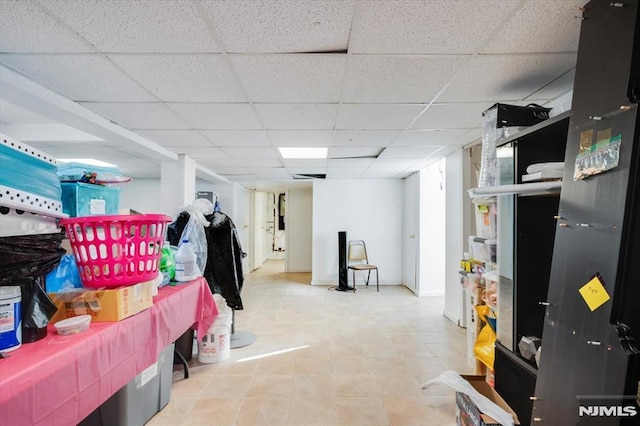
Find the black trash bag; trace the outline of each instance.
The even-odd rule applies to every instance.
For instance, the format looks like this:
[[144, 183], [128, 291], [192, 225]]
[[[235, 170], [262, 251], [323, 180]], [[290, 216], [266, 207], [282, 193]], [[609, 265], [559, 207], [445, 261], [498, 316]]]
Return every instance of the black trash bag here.
[[167, 234], [167, 239], [172, 246], [178, 247], [181, 241], [181, 237], [185, 228], [189, 221], [190, 215], [186, 212], [181, 212], [175, 221], [168, 225]]
[[58, 309], [46, 293], [43, 283], [45, 275], [55, 267], [65, 253], [60, 244], [64, 236], [64, 231], [56, 234], [43, 234], [23, 236], [0, 237], [0, 286], [21, 286], [22, 343], [33, 342], [46, 336], [46, 328], [49, 321]]
[[57, 311], [57, 307], [37, 280], [29, 278], [15, 278], [12, 284], [21, 286], [21, 293], [23, 302], [22, 307], [24, 307], [22, 321], [23, 327], [30, 328], [39, 328], [46, 327], [50, 320]]
[[236, 228], [232, 220], [225, 214], [221, 212], [215, 212], [204, 217], [212, 224], [205, 228], [207, 239], [208, 255], [204, 275], [213, 294], [221, 294], [225, 299], [228, 306], [235, 310], [242, 310], [243, 306], [240, 294], [243, 284], [242, 259], [247, 255], [242, 251]]
[[59, 262], [61, 258], [66, 251], [59, 246], [64, 236], [64, 232], [53, 234], [43, 234], [22, 236], [4, 237], [0, 237], [0, 285], [5, 285], [15, 278], [37, 278], [45, 275], [53, 269]]

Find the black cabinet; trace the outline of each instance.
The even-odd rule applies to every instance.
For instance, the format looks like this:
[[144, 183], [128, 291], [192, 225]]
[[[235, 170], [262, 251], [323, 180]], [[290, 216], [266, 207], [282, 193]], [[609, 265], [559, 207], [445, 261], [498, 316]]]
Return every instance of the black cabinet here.
[[[635, 396], [640, 394], [640, 158], [638, 109], [632, 94], [638, 93], [640, 38], [638, 1], [593, 0], [584, 9], [565, 159], [565, 173], [560, 201], [544, 326], [541, 363], [538, 371], [532, 421], [549, 425], [591, 424], [604, 425], [640, 425], [640, 414], [630, 417], [631, 411], [610, 410], [610, 407], [626, 407], [637, 403]], [[606, 146], [609, 142], [599, 135], [607, 135], [620, 142], [617, 167], [581, 180], [574, 180], [574, 165], [587, 151], [595, 159], [594, 168], [610, 160], [610, 155], [599, 155], [598, 139]], [[579, 290], [597, 274], [605, 287], [586, 286], [589, 295], [606, 295], [602, 304], [589, 307]], [[598, 406], [606, 410], [580, 411], [580, 404], [589, 407]]]
[[[531, 416], [532, 402], [530, 398], [534, 393], [537, 371], [535, 361], [523, 358], [518, 351], [518, 343], [523, 336], [542, 337], [545, 309], [555, 234], [560, 192], [559, 186], [555, 191], [524, 192], [513, 195], [501, 195], [497, 196], [498, 210], [498, 292], [497, 331], [498, 341], [494, 368], [496, 389], [518, 415], [522, 424], [528, 424]], [[539, 163], [562, 162], [564, 158], [569, 119], [570, 114], [566, 113], [538, 124], [500, 143], [498, 149], [500, 185], [520, 184], [528, 166]]]

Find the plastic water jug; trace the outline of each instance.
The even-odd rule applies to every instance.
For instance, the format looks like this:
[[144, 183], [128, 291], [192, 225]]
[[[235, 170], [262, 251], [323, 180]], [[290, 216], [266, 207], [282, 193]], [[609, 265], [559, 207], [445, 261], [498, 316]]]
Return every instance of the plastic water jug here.
[[175, 256], [175, 280], [181, 282], [194, 280], [196, 278], [200, 275], [197, 265], [197, 258], [190, 246], [189, 241], [185, 239], [180, 246]]

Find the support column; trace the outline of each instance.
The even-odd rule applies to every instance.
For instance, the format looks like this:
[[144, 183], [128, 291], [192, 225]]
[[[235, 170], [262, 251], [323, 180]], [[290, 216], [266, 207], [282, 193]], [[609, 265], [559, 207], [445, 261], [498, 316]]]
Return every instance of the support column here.
[[163, 161], [161, 164], [161, 203], [162, 213], [170, 215], [175, 212], [177, 208], [190, 204], [195, 198], [196, 163], [194, 159], [184, 154], [178, 154], [178, 161]]

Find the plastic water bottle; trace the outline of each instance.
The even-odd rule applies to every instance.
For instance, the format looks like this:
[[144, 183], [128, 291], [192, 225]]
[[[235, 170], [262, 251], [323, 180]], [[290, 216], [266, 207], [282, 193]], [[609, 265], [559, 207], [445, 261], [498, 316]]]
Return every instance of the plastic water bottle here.
[[197, 264], [197, 258], [190, 246], [189, 241], [185, 239], [180, 246], [175, 256], [175, 280], [181, 282], [194, 280], [199, 274]]

